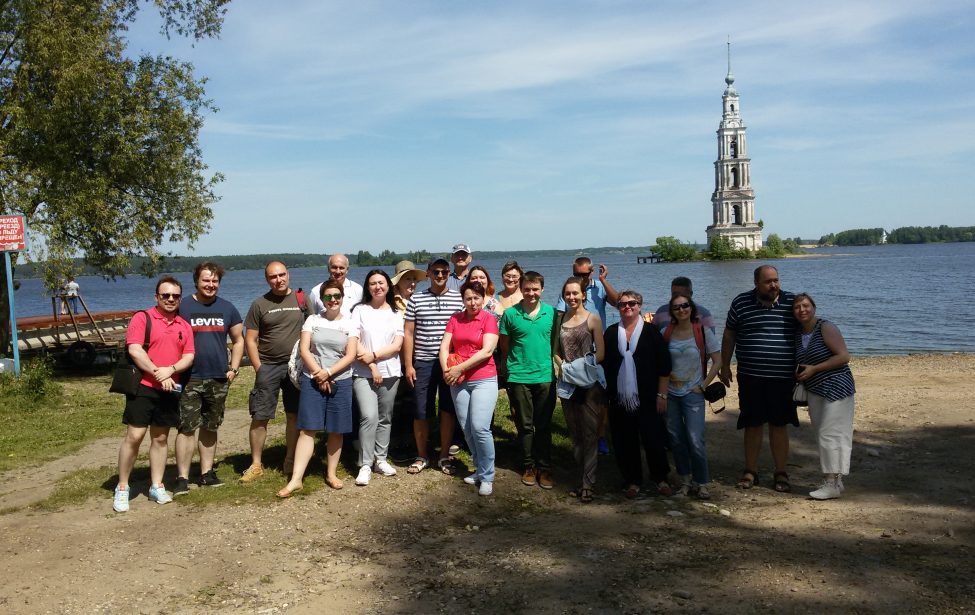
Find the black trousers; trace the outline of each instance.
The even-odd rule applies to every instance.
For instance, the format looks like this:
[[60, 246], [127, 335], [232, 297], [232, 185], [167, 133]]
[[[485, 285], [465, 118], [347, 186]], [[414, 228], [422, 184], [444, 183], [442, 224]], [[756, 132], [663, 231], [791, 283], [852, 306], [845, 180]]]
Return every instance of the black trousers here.
[[630, 484], [641, 485], [643, 480], [641, 442], [645, 452], [650, 476], [654, 484], [666, 480], [670, 469], [666, 451], [667, 433], [664, 415], [658, 414], [653, 406], [642, 406], [632, 413], [628, 412], [615, 400], [610, 400], [609, 415], [611, 435], [613, 441], [615, 458], [625, 486]]

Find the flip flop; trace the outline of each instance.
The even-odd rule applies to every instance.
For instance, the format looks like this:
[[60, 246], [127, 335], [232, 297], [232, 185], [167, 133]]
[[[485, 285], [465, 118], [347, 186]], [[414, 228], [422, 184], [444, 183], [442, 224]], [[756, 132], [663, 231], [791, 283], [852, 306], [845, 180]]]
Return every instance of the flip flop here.
[[774, 490], [781, 493], [787, 493], [791, 492], [791, 487], [788, 474], [784, 471], [776, 471], [774, 474]]
[[422, 457], [416, 457], [412, 464], [406, 469], [409, 474], [418, 474], [423, 470], [428, 467], [429, 463], [427, 459]]

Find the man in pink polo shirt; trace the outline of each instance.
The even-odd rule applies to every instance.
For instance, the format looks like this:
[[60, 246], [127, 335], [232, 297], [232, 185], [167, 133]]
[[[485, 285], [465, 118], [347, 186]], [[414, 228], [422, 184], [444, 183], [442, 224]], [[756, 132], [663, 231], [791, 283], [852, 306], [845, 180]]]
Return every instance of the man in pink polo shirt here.
[[[168, 437], [171, 428], [179, 425], [179, 390], [176, 375], [191, 368], [195, 349], [192, 327], [177, 314], [182, 292], [180, 281], [165, 275], [156, 285], [156, 307], [135, 313], [130, 322], [126, 334], [127, 351], [134, 364], [142, 370], [142, 377], [136, 395], [127, 395], [122, 421], [128, 428], [119, 452], [118, 472], [119, 480], [114, 494], [113, 507], [116, 512], [126, 512], [129, 508], [129, 478], [141, 444], [148, 430], [150, 437], [149, 457], [151, 481], [148, 498], [162, 505], [173, 501], [162, 482], [168, 451]], [[147, 320], [150, 326], [148, 347], [144, 348]]]

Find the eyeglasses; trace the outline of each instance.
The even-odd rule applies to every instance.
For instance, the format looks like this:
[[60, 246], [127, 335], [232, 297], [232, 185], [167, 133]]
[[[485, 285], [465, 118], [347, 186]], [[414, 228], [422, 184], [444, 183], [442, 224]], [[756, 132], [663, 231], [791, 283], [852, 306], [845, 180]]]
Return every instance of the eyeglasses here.
[[181, 300], [181, 293], [158, 293], [158, 297], [164, 300]]
[[431, 273], [432, 276], [437, 277], [446, 277], [450, 274], [448, 270], [433, 270]]
[[336, 293], [337, 294], [326, 294], [322, 295], [323, 301], [341, 301], [344, 295]]
[[513, 275], [505, 275], [504, 274], [503, 279], [509, 281], [519, 281], [521, 277], [520, 275], [515, 274]]
[[677, 304], [673, 304], [672, 307], [673, 310], [680, 310], [689, 309], [690, 307], [690, 303], [686, 302], [685, 303]]
[[637, 307], [642, 304], [634, 300], [628, 301], [621, 301], [617, 303], [617, 309], [631, 309]]

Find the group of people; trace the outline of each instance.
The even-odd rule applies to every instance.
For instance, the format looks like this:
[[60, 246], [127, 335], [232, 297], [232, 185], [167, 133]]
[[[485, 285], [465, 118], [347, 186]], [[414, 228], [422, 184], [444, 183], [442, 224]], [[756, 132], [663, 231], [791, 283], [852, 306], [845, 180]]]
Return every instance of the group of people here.
[[[798, 381], [807, 390], [811, 421], [817, 432], [824, 482], [811, 496], [824, 500], [841, 495], [852, 448], [853, 382], [844, 341], [834, 324], [816, 318], [814, 299], [780, 290], [777, 269], [766, 264], [755, 270], [755, 288], [734, 298], [720, 340], [710, 312], [695, 303], [690, 279], [674, 278], [670, 300], [653, 313], [642, 313], [643, 295], [633, 290], [617, 291], [607, 279], [608, 269], [599, 264], [597, 280], [589, 257], [576, 258], [555, 307], [541, 301], [545, 278], [510, 261], [501, 269], [501, 289], [496, 289], [486, 268], [474, 265], [470, 246], [457, 244], [448, 258], [434, 257], [422, 271], [406, 260], [396, 265], [393, 277], [379, 268], [367, 272], [362, 286], [347, 278], [349, 260], [340, 253], [328, 258], [329, 278], [306, 293], [291, 288], [286, 264], [274, 261], [264, 268], [269, 291], [254, 301], [245, 318], [217, 293], [224, 269], [214, 263], [200, 263], [192, 275], [197, 292], [183, 299], [180, 281], [164, 276], [156, 286], [156, 306], [133, 316], [125, 339], [131, 359], [144, 372], [137, 395], [127, 396], [123, 420], [128, 429], [119, 454], [119, 481], [113, 501], [116, 512], [129, 509], [129, 475], [144, 435], [150, 433], [150, 500], [165, 503], [189, 490], [190, 460], [199, 449], [201, 488], [223, 485], [213, 470], [214, 453], [228, 389], [246, 353], [257, 375], [249, 398], [251, 463], [239, 479], [246, 484], [262, 476], [267, 427], [282, 397], [286, 420], [285, 484], [276, 495], [285, 499], [300, 490], [320, 432], [326, 432], [326, 483], [335, 490], [345, 487], [337, 472], [345, 434], [358, 435], [356, 486], [368, 486], [374, 474], [389, 477], [399, 472], [389, 460], [395, 407], [411, 413], [415, 455], [405, 471], [414, 475], [432, 466], [447, 475], [458, 472], [456, 434], [462, 434], [475, 468], [462, 479], [484, 497], [493, 494], [495, 476], [494, 415], [500, 389], [506, 390], [519, 442], [522, 484], [552, 489], [552, 417], [559, 398], [571, 438], [576, 467], [570, 493], [584, 503], [593, 501], [601, 436], [608, 425], [625, 496], [635, 498], [643, 488], [644, 455], [653, 489], [660, 494], [711, 498], [705, 431], [705, 390], [714, 380], [732, 384], [731, 357], [736, 356], [745, 463], [738, 488], [749, 489], [759, 480], [757, 463], [766, 423], [774, 462], [773, 485], [777, 491], [791, 491], [787, 472], [788, 424], [799, 425], [794, 390]], [[169, 430], [177, 427], [176, 453], [178, 477], [171, 493], [162, 484]], [[431, 420], [439, 417], [439, 451], [430, 445]], [[619, 322], [607, 327], [606, 306], [619, 309]], [[676, 466], [676, 480], [671, 483], [668, 448]]]

